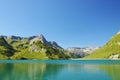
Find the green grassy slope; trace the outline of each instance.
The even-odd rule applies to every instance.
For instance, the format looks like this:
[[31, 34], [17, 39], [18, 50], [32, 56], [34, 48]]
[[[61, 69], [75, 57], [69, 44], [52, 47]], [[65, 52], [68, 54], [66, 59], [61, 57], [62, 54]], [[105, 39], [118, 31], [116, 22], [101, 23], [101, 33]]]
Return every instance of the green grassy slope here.
[[48, 46], [43, 43], [39, 41], [37, 42], [32, 43], [34, 44], [29, 44], [30, 41], [28, 39], [18, 40], [6, 39], [6, 40], [2, 37], [0, 37], [0, 58], [1, 60], [8, 59], [16, 60], [21, 59], [27, 59], [31, 60], [36, 59], [42, 60], [55, 59], [66, 59], [70, 58], [70, 57], [69, 53], [64, 51], [63, 49], [59, 49], [51, 46]]
[[90, 55], [85, 57], [86, 58], [109, 58], [111, 55], [120, 54], [120, 34], [117, 34], [111, 38], [110, 41], [109, 41], [102, 47], [94, 52]]

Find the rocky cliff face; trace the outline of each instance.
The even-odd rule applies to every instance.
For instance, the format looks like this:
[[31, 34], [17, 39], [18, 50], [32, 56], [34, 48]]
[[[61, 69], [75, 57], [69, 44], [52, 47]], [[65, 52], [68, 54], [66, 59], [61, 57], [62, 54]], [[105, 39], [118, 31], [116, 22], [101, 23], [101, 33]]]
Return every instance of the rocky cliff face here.
[[99, 48], [100, 47], [87, 47], [83, 48], [73, 47], [71, 48], [67, 48], [67, 51], [71, 53], [71, 55], [75, 58], [81, 58], [86, 56], [90, 54]]
[[30, 44], [34, 44], [32, 43], [37, 42], [39, 41], [47, 45], [49, 45], [48, 41], [46, 40], [42, 34], [38, 36], [37, 36], [30, 41]]
[[55, 41], [49, 41], [49, 44], [54, 47], [62, 49], [62, 47], [58, 45]]
[[39, 41], [45, 44], [45, 45], [53, 47], [62, 49], [62, 47], [61, 47], [54, 41], [47, 41], [43, 35], [42, 34], [38, 36], [37, 36], [31, 40], [30, 39], [30, 44], [33, 44], [35, 42], [39, 42]]

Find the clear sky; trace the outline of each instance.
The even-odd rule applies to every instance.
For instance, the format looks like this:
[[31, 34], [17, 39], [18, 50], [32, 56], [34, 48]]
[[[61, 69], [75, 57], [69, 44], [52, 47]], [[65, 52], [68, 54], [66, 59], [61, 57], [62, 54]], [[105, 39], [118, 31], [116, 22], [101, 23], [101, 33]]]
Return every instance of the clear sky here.
[[13, 35], [26, 37], [36, 35], [43, 34], [47, 40], [54, 41], [55, 41], [61, 46], [65, 48], [70, 47], [76, 47], [95, 46], [101, 46], [107, 42], [116, 32], [120, 30], [120, 0], [0, 0], [0, 35]]

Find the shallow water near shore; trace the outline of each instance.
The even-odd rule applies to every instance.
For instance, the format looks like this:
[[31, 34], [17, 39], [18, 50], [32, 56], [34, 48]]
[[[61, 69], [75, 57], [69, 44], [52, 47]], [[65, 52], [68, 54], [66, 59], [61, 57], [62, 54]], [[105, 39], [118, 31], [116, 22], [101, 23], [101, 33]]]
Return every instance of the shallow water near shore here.
[[0, 80], [120, 80], [120, 60], [44, 60], [46, 61], [42, 60], [1, 60], [0, 63]]

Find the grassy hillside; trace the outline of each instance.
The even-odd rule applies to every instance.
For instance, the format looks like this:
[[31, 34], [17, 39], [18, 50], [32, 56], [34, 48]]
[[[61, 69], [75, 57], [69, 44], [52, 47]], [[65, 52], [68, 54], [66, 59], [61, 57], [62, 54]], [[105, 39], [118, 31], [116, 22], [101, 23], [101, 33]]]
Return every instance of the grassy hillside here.
[[[66, 59], [69, 58], [70, 56], [65, 53], [65, 51], [63, 49], [54, 48], [55, 47], [47, 46], [47, 45], [45, 45], [45, 44], [39, 41], [39, 42], [35, 42], [32, 45], [30, 45], [30, 49], [33, 50], [32, 52], [37, 52], [37, 53], [45, 53], [46, 55], [49, 59]], [[34, 48], [34, 49], [31, 49], [31, 48]], [[34, 50], [36, 50], [34, 51]], [[36, 49], [35, 49], [36, 48]]]
[[110, 41], [109, 41], [102, 47], [94, 52], [90, 55], [85, 58], [108, 58], [112, 55], [118, 54], [120, 58], [120, 34], [117, 34], [111, 38]]
[[43, 43], [39, 41], [34, 42], [33, 44], [29, 44], [30, 42], [31, 41], [27, 39], [19, 40], [15, 40], [9, 39], [9, 38], [5, 40], [3, 37], [0, 37], [0, 59], [4, 60], [5, 59], [10, 59], [14, 60], [27, 59], [31, 60], [36, 59], [42, 60], [55, 59], [66, 59], [70, 58], [70, 57], [69, 53], [64, 51], [63, 49], [59, 49], [51, 46], [48, 46]]

